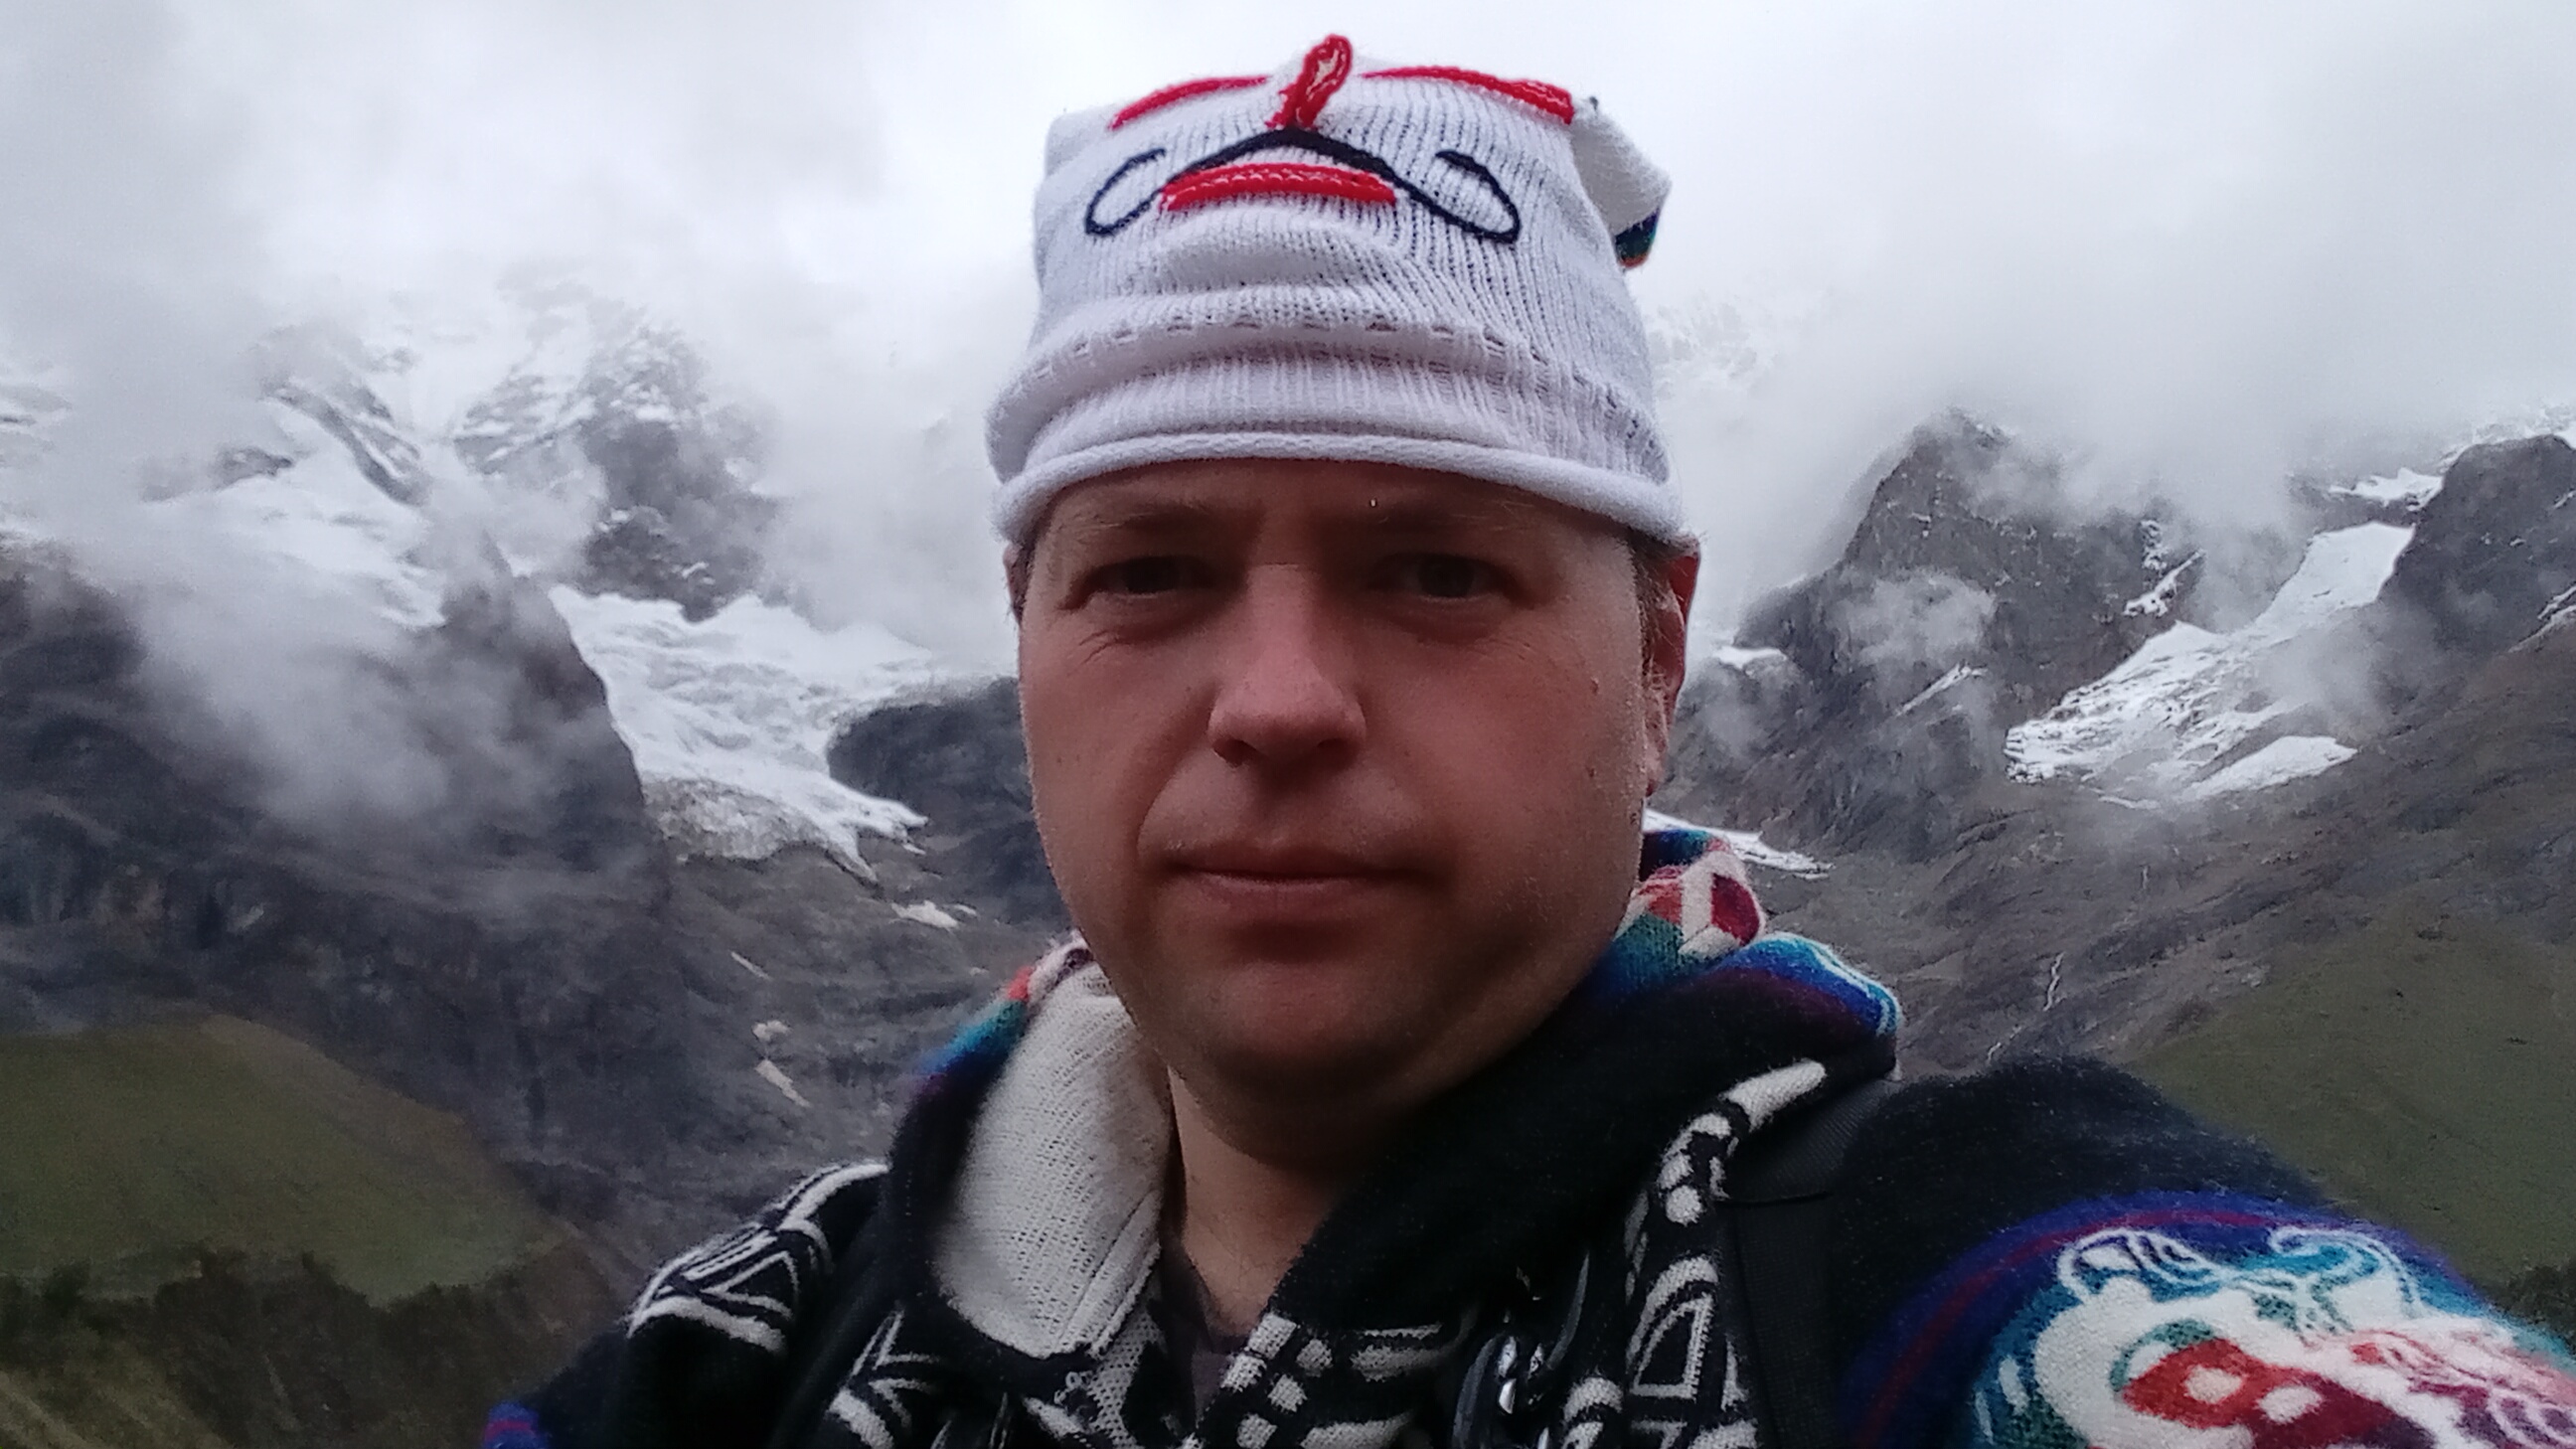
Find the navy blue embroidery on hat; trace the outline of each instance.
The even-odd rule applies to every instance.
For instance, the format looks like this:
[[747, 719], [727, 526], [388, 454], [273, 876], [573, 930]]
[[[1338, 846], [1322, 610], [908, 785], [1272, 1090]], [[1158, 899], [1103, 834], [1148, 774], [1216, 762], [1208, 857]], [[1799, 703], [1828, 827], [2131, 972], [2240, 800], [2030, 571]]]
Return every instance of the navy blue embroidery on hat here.
[[1095, 193], [1084, 212], [1085, 231], [1096, 238], [1114, 236], [1134, 221], [1153, 205], [1158, 193], [1149, 193], [1133, 207], [1113, 221], [1103, 222], [1098, 215], [1099, 208], [1112, 189], [1135, 170], [1165, 155], [1164, 148], [1153, 148], [1130, 157], [1114, 170]]
[[[1165, 184], [1166, 189], [1179, 179], [1210, 172], [1253, 156], [1280, 151], [1304, 152], [1378, 178], [1417, 202], [1437, 218], [1483, 240], [1509, 246], [1519, 239], [1523, 223], [1518, 205], [1490, 170], [1475, 158], [1451, 148], [1436, 152], [1434, 159], [1464, 174], [1478, 185], [1502, 211], [1499, 224], [1480, 221], [1451, 208], [1372, 152], [1314, 131], [1292, 126], [1267, 129], [1228, 145], [1179, 169]], [[1094, 237], [1113, 237], [1144, 214], [1155, 200], [1150, 196], [1114, 219], [1102, 221], [1098, 210], [1113, 188], [1137, 169], [1166, 154], [1159, 147], [1125, 159], [1102, 184], [1085, 213], [1085, 230]]]

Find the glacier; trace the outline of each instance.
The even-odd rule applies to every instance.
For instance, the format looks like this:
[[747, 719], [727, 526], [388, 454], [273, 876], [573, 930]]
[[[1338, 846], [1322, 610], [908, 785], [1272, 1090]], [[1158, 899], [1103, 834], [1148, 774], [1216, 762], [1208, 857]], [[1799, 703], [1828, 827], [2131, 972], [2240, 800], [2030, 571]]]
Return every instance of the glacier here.
[[925, 818], [899, 802], [863, 794], [832, 779], [824, 757], [834, 730], [855, 715], [896, 695], [945, 682], [952, 675], [925, 652], [867, 623], [826, 632], [791, 610], [745, 596], [703, 621], [687, 621], [673, 601], [586, 595], [560, 584], [549, 593], [584, 657], [606, 686], [611, 717], [634, 757], [650, 810], [681, 853], [756, 860], [794, 843], [813, 844], [863, 870], [854, 849], [861, 833], [898, 838]]
[[2049, 712], [2009, 730], [2005, 747], [2012, 778], [2027, 782], [2073, 777], [2131, 796], [2200, 799], [2273, 785], [2332, 767], [2354, 752], [2330, 737], [2294, 736], [2269, 742], [2238, 759], [2238, 752], [2298, 707], [2271, 688], [2272, 675], [2296, 644], [2378, 597], [2414, 532], [2409, 526], [2369, 523], [2322, 533], [2310, 539], [2298, 569], [2254, 620], [2224, 634], [2179, 622], [2152, 637], [2105, 676], [2071, 691]]

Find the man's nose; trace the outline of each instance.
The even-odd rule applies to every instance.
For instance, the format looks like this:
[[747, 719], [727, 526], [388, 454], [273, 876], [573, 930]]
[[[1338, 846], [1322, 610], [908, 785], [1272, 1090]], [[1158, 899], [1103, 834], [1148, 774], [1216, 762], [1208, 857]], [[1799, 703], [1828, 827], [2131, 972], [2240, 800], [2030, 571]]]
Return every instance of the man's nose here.
[[1365, 735], [1365, 718], [1358, 692], [1349, 622], [1338, 617], [1322, 581], [1309, 569], [1272, 566], [1250, 569], [1218, 664], [1219, 679], [1210, 719], [1211, 744], [1228, 764], [1275, 769], [1346, 764]]

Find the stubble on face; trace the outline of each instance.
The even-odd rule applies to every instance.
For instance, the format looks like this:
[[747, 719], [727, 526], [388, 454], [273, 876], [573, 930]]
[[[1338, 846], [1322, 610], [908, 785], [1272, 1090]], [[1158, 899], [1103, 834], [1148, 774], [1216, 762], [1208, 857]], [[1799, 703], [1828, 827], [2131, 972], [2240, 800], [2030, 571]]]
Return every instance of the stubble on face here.
[[1346, 1134], [1393, 1123], [1509, 1048], [1561, 1000], [1617, 925], [1634, 873], [1639, 808], [1660, 764], [1673, 684], [1649, 670], [1630, 556], [1615, 526], [1509, 489], [1447, 475], [1369, 464], [1255, 461], [1164, 465], [1079, 486], [1059, 501], [1027, 558], [1019, 669], [1039, 828], [1067, 904], [1150, 1045], [1208, 1110], [1262, 1132]]

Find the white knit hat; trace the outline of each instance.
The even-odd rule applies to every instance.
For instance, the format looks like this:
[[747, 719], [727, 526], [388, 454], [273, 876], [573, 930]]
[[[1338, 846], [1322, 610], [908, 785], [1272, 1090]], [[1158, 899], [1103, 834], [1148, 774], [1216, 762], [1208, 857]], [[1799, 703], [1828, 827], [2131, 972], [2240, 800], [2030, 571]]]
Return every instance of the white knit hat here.
[[1034, 215], [1040, 302], [1030, 349], [987, 416], [987, 448], [1002, 483], [994, 518], [1005, 538], [1020, 539], [1065, 486], [1135, 465], [1188, 458], [1316, 458], [1405, 464], [1511, 484], [1666, 539], [1686, 539], [1654, 419], [1647, 345], [1621, 271], [1645, 258], [1669, 183], [1597, 109], [1554, 86], [1451, 68], [1355, 65], [1347, 40], [1332, 36], [1285, 73], [1184, 82], [1122, 107], [1066, 116], [1052, 127]]

